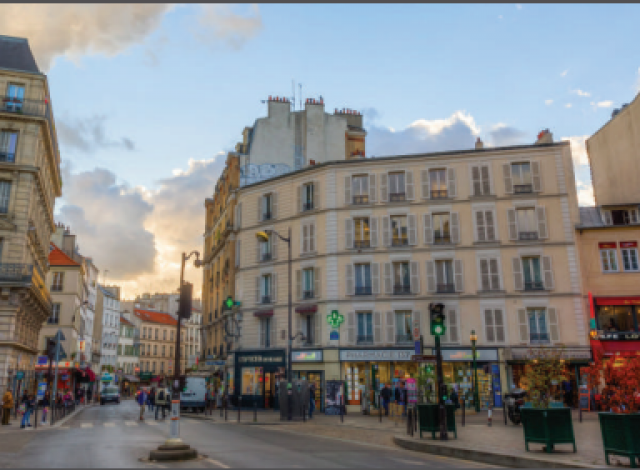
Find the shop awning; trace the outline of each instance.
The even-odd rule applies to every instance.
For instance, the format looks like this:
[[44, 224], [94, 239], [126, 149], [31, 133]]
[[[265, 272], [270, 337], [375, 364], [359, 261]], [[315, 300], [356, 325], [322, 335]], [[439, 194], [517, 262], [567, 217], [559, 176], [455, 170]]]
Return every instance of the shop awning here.
[[138, 383], [139, 381], [139, 379], [137, 377], [129, 375], [125, 375], [124, 377], [124, 381], [125, 380], [132, 383]]
[[640, 356], [640, 341], [599, 341], [599, 345], [601, 350], [605, 356]]
[[596, 297], [595, 301], [597, 305], [640, 305], [640, 297], [637, 296], [633, 297]]
[[318, 309], [317, 305], [302, 305], [297, 307], [296, 306], [295, 312], [298, 313], [303, 314], [312, 313], [316, 313]]
[[271, 310], [259, 310], [255, 312], [254, 311], [254, 316], [258, 317], [262, 317], [273, 316], [274, 312], [273, 309], [269, 309]]
[[149, 381], [154, 382], [160, 382], [162, 379], [162, 377], [156, 377], [154, 378], [153, 378]]

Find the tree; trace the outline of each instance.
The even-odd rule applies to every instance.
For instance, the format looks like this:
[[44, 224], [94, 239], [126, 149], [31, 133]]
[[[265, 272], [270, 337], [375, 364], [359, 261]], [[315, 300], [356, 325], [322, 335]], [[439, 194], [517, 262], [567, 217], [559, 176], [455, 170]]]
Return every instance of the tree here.
[[639, 396], [640, 386], [640, 357], [625, 358], [627, 357], [611, 358], [605, 363], [602, 352], [596, 350], [594, 356], [595, 360], [586, 370], [590, 388], [599, 388], [604, 381], [604, 387], [601, 392], [601, 403], [605, 410], [613, 412], [626, 414], [639, 412], [640, 408]]
[[556, 386], [567, 379], [564, 362], [562, 358], [562, 351], [546, 348], [530, 348], [530, 357], [534, 357], [531, 363], [527, 365], [524, 380], [533, 408], [549, 408], [549, 403], [557, 392], [555, 392]]
[[436, 377], [435, 373], [435, 369], [433, 365], [427, 365], [419, 368], [419, 373], [416, 381], [418, 389], [420, 402], [423, 403], [425, 402], [430, 403], [431, 401], [430, 396], [433, 393], [429, 393], [429, 388], [431, 384], [433, 390], [435, 389]]

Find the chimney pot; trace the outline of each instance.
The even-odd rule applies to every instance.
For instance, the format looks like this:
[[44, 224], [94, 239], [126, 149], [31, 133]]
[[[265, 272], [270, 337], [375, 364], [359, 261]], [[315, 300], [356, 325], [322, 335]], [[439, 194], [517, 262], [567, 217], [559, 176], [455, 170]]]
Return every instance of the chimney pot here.
[[477, 137], [476, 143], [475, 144], [475, 148], [478, 149], [482, 149], [483, 147], [483, 143], [480, 138], [481, 137]]

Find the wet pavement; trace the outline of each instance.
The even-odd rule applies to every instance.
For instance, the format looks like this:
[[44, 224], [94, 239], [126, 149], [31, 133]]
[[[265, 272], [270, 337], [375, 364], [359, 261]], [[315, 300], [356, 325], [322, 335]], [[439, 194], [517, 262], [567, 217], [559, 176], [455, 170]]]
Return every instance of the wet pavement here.
[[437, 468], [486, 467], [481, 464], [438, 456], [432, 456], [380, 445], [353, 442], [349, 440], [286, 432], [255, 426], [227, 426], [218, 423], [184, 418], [181, 422], [181, 438], [205, 456], [195, 461], [170, 463], [166, 462], [148, 462], [149, 451], [164, 443], [169, 434], [169, 419], [154, 421], [152, 412], [147, 412], [145, 422], [138, 421], [139, 409], [133, 401], [125, 401], [120, 404], [110, 404], [85, 409], [59, 427], [47, 427], [0, 434], [0, 468], [112, 468], [116, 467], [159, 468], [344, 468], [352, 467], [385, 468], [428, 466]]

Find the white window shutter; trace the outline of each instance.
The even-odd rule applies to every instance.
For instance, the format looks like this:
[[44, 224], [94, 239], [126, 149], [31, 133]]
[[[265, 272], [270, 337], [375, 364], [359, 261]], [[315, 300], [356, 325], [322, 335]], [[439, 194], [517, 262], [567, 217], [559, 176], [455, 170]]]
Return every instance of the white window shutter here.
[[297, 207], [295, 212], [298, 213], [303, 211], [302, 192], [305, 187], [304, 185], [298, 185], [296, 189], [296, 201]]
[[630, 209], [629, 211], [630, 223], [634, 224], [637, 223], [638, 223], [638, 209]]
[[421, 170], [421, 178], [422, 198], [425, 199], [430, 199], [430, 188], [429, 171], [427, 170]]
[[385, 263], [383, 264], [384, 268], [384, 274], [383, 272], [384, 281], [384, 293], [389, 295], [393, 293], [392, 276], [392, 264], [390, 263]]
[[314, 297], [317, 298], [321, 297], [321, 269], [320, 267], [316, 267], [315, 269], [314, 267]]
[[321, 193], [320, 182], [318, 181], [314, 181], [313, 184], [313, 205], [314, 209], [319, 209], [321, 206], [321, 196], [320, 198]]
[[516, 210], [512, 208], [507, 209], [507, 218], [509, 229], [509, 236], [510, 240], [518, 240], [518, 230], [516, 214]]
[[355, 287], [354, 268], [353, 264], [348, 263], [346, 266], [345, 287], [346, 287], [346, 295], [355, 295]]
[[522, 262], [520, 257], [513, 257], [512, 260], [512, 266], [514, 278], [514, 290], [524, 290], [523, 277], [523, 273]]
[[480, 210], [475, 212], [476, 226], [476, 240], [480, 242], [486, 241], [484, 211]]
[[387, 246], [391, 246], [391, 231], [390, 216], [382, 216], [382, 245], [386, 247]]
[[506, 330], [505, 326], [503, 310], [501, 309], [494, 309], [494, 320], [495, 328], [496, 342], [500, 343], [504, 343], [506, 339]]
[[536, 206], [536, 213], [538, 225], [538, 239], [548, 239], [548, 231], [546, 217], [546, 211], [544, 206]]
[[369, 202], [371, 203], [375, 203], [377, 198], [376, 185], [376, 174], [370, 174], [369, 177]]
[[310, 223], [308, 227], [309, 233], [309, 251], [311, 252], [315, 252], [316, 250], [316, 246], [315, 227], [315, 223], [313, 222], [311, 223]]
[[533, 192], [541, 192], [543, 189], [542, 179], [541, 172], [541, 163], [537, 161], [531, 161], [532, 180]]
[[547, 309], [549, 330], [550, 338], [551, 342], [556, 343], [560, 341], [559, 334], [559, 330], [558, 319], [557, 315], [556, 308], [551, 307]]
[[391, 345], [396, 344], [395, 337], [395, 313], [391, 311], [387, 311], [385, 317], [386, 315], [386, 325], [385, 329], [386, 333], [386, 344]]
[[603, 210], [605, 211], [602, 211], [605, 225], [611, 225], [613, 224], [612, 221], [611, 211], [607, 210]]
[[270, 237], [271, 249], [272, 257], [273, 261], [278, 259], [278, 253], [279, 239], [277, 235], [273, 234]]
[[261, 300], [260, 298], [261, 294], [260, 289], [260, 283], [261, 277], [259, 276], [258, 275], [255, 279], [255, 289], [256, 287], [255, 294], [255, 303], [258, 304], [259, 304]]
[[456, 175], [455, 168], [447, 168], [447, 179], [448, 197], [452, 198], [456, 197], [457, 193]]
[[417, 234], [417, 225], [416, 216], [413, 214], [408, 214], [408, 241], [409, 245], [417, 245], [418, 241], [417, 240], [418, 235]]
[[376, 217], [370, 217], [369, 221], [370, 231], [370, 246], [374, 248], [378, 246], [378, 218]]
[[410, 261], [410, 290], [412, 294], [420, 294], [420, 279], [419, 266], [419, 262], [415, 261]]
[[277, 283], [277, 275], [278, 274], [274, 273], [271, 276], [272, 280], [271, 287], [272, 290], [271, 295], [271, 299], [273, 304], [277, 303], [278, 284]]
[[544, 279], [544, 288], [548, 290], [554, 289], [554, 277], [551, 256], [542, 256], [542, 263]]
[[433, 244], [432, 217], [430, 213], [425, 213], [427, 214], [423, 214], [423, 222], [424, 242], [426, 244]]
[[464, 292], [464, 278], [463, 261], [460, 259], [454, 259], [454, 278], [455, 288], [456, 292]]
[[460, 233], [459, 212], [450, 212], [450, 218], [451, 242], [455, 244], [460, 243]]
[[427, 290], [430, 294], [436, 292], [436, 285], [435, 262], [432, 260], [427, 260], [426, 263]]
[[491, 186], [490, 169], [489, 165], [482, 165], [480, 169], [481, 170], [482, 188], [482, 195], [489, 195], [492, 193]]
[[496, 232], [496, 227], [494, 223], [494, 214], [492, 210], [486, 210], [485, 213], [485, 217], [486, 239], [488, 241], [497, 241]]
[[513, 193], [512, 175], [511, 172], [511, 165], [507, 163], [508, 164], [503, 164], [503, 173], [504, 181], [505, 193], [509, 194]]
[[447, 316], [447, 324], [448, 342], [453, 343], [459, 343], [460, 339], [459, 328], [460, 330], [458, 310], [454, 309], [449, 309]]
[[382, 313], [377, 311], [373, 313], [373, 317], [374, 343], [376, 345], [380, 345], [383, 343], [382, 332]]
[[471, 181], [472, 189], [471, 194], [474, 196], [478, 196], [482, 195], [482, 185], [480, 173], [480, 166], [471, 166]]
[[489, 265], [489, 259], [480, 259], [479, 264], [480, 268], [481, 290], [486, 291], [491, 290], [491, 285]]
[[356, 320], [355, 316], [356, 316], [355, 312], [348, 312], [346, 320], [347, 326], [347, 343], [350, 345], [356, 345]]
[[296, 283], [295, 287], [296, 297], [297, 301], [302, 299], [302, 283], [303, 271], [301, 270], [296, 270]]
[[270, 347], [274, 349], [277, 345], [278, 340], [277, 319], [275, 316], [272, 316], [270, 322], [271, 320], [270, 339]]
[[371, 263], [371, 272], [372, 290], [372, 294], [377, 295], [375, 294], [380, 294], [380, 263]]
[[491, 284], [493, 290], [499, 290], [501, 286], [500, 272], [499, 267], [498, 258], [491, 258], [489, 261], [489, 266], [491, 278]]
[[240, 266], [241, 240], [236, 240], [236, 244], [235, 263], [236, 263], [235, 266], [238, 267]]
[[278, 217], [278, 195], [275, 191], [271, 193], [272, 207], [272, 218], [275, 219]]
[[261, 222], [263, 219], [263, 196], [258, 196], [257, 207], [257, 214], [258, 222]]
[[382, 173], [380, 176], [380, 202], [388, 202], [388, 177], [387, 173]]
[[313, 321], [314, 325], [314, 339], [315, 345], [321, 345], [322, 343], [322, 332], [323, 326], [322, 317], [319, 313], [315, 313]]
[[347, 205], [351, 205], [352, 203], [352, 180], [351, 176], [345, 176], [344, 179], [344, 204]]
[[412, 202], [415, 198], [413, 171], [411, 170], [405, 170], [405, 187], [406, 199]]
[[484, 309], [484, 313], [483, 318], [484, 318], [485, 334], [485, 339], [487, 343], [495, 343], [495, 333], [493, 317], [493, 309]]
[[354, 249], [354, 222], [352, 218], [346, 218], [345, 221], [345, 249]]
[[519, 331], [520, 342], [527, 344], [529, 343], [529, 328], [526, 309], [518, 309]]

